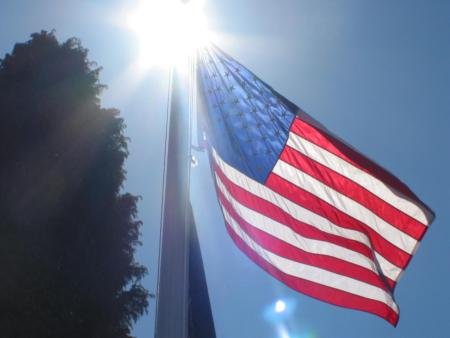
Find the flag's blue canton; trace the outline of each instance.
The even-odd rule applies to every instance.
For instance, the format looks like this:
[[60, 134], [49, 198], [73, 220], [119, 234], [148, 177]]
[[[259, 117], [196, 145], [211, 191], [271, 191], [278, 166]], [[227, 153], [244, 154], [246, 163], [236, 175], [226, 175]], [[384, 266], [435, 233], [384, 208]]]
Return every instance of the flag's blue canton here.
[[204, 100], [206, 104], [206, 111], [203, 116], [208, 138], [216, 150], [225, 161], [248, 176], [260, 182], [264, 183], [275, 164], [287, 140], [290, 126], [295, 116], [296, 107], [278, 94], [274, 90], [237, 62], [212, 46], [200, 54], [199, 70], [200, 89], [203, 93]]

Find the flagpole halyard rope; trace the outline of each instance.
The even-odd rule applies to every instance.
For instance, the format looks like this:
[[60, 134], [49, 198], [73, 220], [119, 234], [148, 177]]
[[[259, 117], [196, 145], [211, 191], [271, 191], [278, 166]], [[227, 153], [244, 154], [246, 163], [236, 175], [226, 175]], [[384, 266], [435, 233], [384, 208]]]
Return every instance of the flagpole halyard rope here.
[[[195, 103], [195, 70], [195, 60], [194, 56], [189, 56], [188, 63], [188, 95], [188, 119], [187, 150], [188, 158], [185, 159], [190, 163], [186, 166], [188, 171], [186, 179], [186, 192], [184, 204], [185, 216], [185, 227], [191, 227], [192, 223], [191, 212], [188, 212], [188, 207], [190, 210], [190, 172], [192, 156], [191, 151], [192, 128], [193, 122], [192, 120]], [[187, 304], [187, 326], [189, 326], [189, 305], [190, 301], [189, 296], [189, 254], [190, 246], [187, 244], [185, 257], [186, 263], [185, 265], [184, 263], [186, 280], [185, 281], [186, 292], [184, 294], [187, 298], [185, 304]], [[186, 240], [189, 244], [189, 237], [191, 232], [190, 229], [186, 233]]]

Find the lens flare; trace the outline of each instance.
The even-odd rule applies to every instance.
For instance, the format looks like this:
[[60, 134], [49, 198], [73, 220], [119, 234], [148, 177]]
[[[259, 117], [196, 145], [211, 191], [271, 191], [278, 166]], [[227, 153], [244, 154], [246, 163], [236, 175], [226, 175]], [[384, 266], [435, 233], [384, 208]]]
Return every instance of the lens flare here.
[[281, 300], [277, 300], [275, 304], [275, 306], [274, 308], [276, 313], [281, 313], [285, 311], [286, 309], [286, 304], [285, 302]]

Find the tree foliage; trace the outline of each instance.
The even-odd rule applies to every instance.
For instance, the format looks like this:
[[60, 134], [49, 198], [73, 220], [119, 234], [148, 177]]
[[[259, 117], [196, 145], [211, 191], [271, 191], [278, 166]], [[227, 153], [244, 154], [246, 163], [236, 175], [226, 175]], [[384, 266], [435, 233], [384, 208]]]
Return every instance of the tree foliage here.
[[29, 41], [15, 45], [13, 51], [0, 60], [0, 274], [0, 336], [5, 338], [62, 337], [129, 338], [132, 323], [145, 312], [148, 304], [148, 294], [140, 282], [147, 270], [134, 260], [135, 247], [139, 244], [140, 221], [136, 219], [137, 197], [121, 191], [125, 177], [124, 162], [128, 154], [124, 122], [116, 109], [101, 109], [99, 95], [103, 87], [99, 82], [99, 68], [87, 60], [87, 52], [76, 38], [59, 43], [52, 32], [43, 31], [32, 35]]

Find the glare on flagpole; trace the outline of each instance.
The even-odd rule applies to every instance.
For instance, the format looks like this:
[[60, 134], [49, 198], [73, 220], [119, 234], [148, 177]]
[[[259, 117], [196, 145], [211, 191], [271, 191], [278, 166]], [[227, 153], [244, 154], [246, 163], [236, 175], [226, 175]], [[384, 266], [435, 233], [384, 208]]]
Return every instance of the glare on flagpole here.
[[126, 18], [127, 25], [135, 34], [138, 41], [139, 54], [138, 61], [139, 65], [146, 68], [156, 65], [169, 65], [178, 64], [186, 61], [187, 57], [192, 54], [198, 48], [206, 44], [209, 39], [206, 20], [203, 10], [203, 5], [204, 1], [200, 0], [181, 1], [179, 0], [140, 0], [137, 6], [127, 13]]

